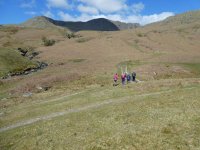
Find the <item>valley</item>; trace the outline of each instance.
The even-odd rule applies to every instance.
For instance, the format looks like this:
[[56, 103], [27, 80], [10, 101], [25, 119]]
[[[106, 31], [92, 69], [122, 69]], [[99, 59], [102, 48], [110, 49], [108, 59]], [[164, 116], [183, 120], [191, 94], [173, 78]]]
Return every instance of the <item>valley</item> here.
[[[200, 147], [199, 138], [200, 78], [200, 11], [194, 11], [167, 18], [166, 20], [148, 25], [120, 30], [104, 30], [108, 29], [104, 19], [96, 20], [102, 22], [101, 31], [94, 28], [80, 30], [67, 28], [67, 22], [62, 24], [49, 22], [50, 18], [37, 17], [19, 25], [5, 26], [0, 26], [0, 142], [0, 149], [153, 149], [196, 149]], [[140, 82], [121, 85], [121, 80], [117, 81], [120, 85], [113, 87], [113, 76], [116, 72], [121, 76], [121, 68], [126, 68], [130, 73], [137, 72], [137, 78]], [[16, 76], [8, 76], [8, 74], [23, 72], [27, 69], [37, 68], [38, 62], [44, 62], [47, 66], [36, 71]], [[22, 56], [18, 49], [27, 50], [27, 57]], [[34, 52], [38, 53], [33, 57], [29, 58]], [[110, 24], [109, 20], [105, 21]]]

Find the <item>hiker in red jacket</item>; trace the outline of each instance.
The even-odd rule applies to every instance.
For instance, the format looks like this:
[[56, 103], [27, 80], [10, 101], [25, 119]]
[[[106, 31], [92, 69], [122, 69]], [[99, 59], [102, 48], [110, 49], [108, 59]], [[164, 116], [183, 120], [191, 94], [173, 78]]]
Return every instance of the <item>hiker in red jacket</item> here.
[[117, 84], [118, 78], [119, 78], [117, 73], [116, 73], [113, 78], [114, 79], [114, 83], [113, 86], [116, 86]]
[[121, 77], [122, 83], [122, 85], [125, 85], [126, 75], [125, 73], [122, 73]]

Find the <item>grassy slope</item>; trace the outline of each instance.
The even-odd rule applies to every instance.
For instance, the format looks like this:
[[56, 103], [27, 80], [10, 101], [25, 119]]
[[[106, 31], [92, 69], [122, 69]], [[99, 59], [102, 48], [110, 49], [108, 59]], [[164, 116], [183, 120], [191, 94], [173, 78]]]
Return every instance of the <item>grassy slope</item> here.
[[[198, 64], [200, 55], [199, 50], [200, 45], [198, 41], [200, 35], [194, 33], [194, 30], [189, 28], [184, 29], [184, 33], [180, 33], [175, 29], [172, 30], [167, 27], [159, 26], [155, 28], [153, 27], [138, 28], [137, 30], [131, 30], [120, 32], [93, 32], [83, 31], [76, 34], [81, 34], [81, 38], [69, 39], [64, 36], [66, 32], [65, 30], [49, 29], [40, 29], [26, 28], [20, 29], [15, 33], [7, 35], [10, 42], [10, 47], [32, 46], [36, 48], [36, 51], [41, 52], [38, 58], [43, 61], [47, 62], [50, 66], [41, 72], [28, 77], [25, 77], [18, 81], [18, 86], [13, 86], [12, 90], [10, 88], [6, 91], [17, 91], [14, 93], [24, 93], [27, 86], [29, 86], [30, 91], [33, 92], [37, 86], [49, 86], [54, 87], [65, 86], [69, 89], [77, 89], [83, 85], [82, 83], [90, 85], [95, 82], [91, 82], [82, 80], [80, 85], [69, 84], [69, 81], [73, 83], [77, 76], [91, 76], [87, 78], [98, 76], [106, 76], [106, 80], [100, 80], [103, 82], [96, 81], [99, 79], [94, 79], [97, 84], [104, 85], [104, 83], [111, 79], [113, 75], [116, 71], [121, 72], [119, 64], [122, 66], [128, 65], [128, 71], [137, 71], [138, 77], [142, 80], [147, 80], [169, 78], [195, 77], [200, 74], [190, 73], [190, 68], [184, 66], [180, 63], [194, 63]], [[50, 47], [43, 47], [41, 44], [41, 36], [45, 36], [50, 39], [54, 39], [57, 41], [55, 45]], [[5, 34], [2, 30], [2, 38], [0, 38], [0, 44], [4, 45], [7, 40], [3, 35]], [[169, 67], [166, 67], [165, 63], [174, 64]], [[180, 69], [176, 72], [176, 67], [177, 65]], [[154, 73], [158, 75], [155, 77]], [[59, 85], [55, 86], [55, 83]]]
[[24, 70], [25, 69], [36, 66], [36, 64], [26, 58], [22, 57], [16, 50], [4, 48], [0, 48], [0, 77], [5, 75], [9, 73], [10, 72], [20, 72]]
[[[200, 114], [198, 110], [200, 106], [199, 99], [200, 94], [199, 79], [189, 79], [185, 80], [165, 80], [154, 82], [148, 82], [130, 85], [126, 87], [118, 87], [114, 88], [108, 87], [98, 88], [81, 93], [68, 98], [64, 98], [56, 101], [51, 101], [41, 104], [39, 100], [32, 104], [28, 103], [14, 107], [6, 112], [1, 118], [3, 126], [9, 125], [18, 115], [23, 118], [17, 118], [17, 122], [30, 118], [34, 118], [38, 116], [55, 112], [61, 112], [69, 109], [80, 108], [92, 104], [96, 104], [113, 99], [113, 103], [99, 107], [77, 112], [43, 121], [26, 126], [6, 131], [0, 134], [1, 144], [1, 149], [47, 149], [51, 148], [72, 149], [154, 149], [192, 149], [200, 147], [198, 140], [199, 138], [199, 116]], [[147, 95], [149, 93], [156, 93], [158, 94]], [[136, 96], [141, 94], [145, 94], [142, 96]], [[31, 109], [33, 111], [27, 111]]]

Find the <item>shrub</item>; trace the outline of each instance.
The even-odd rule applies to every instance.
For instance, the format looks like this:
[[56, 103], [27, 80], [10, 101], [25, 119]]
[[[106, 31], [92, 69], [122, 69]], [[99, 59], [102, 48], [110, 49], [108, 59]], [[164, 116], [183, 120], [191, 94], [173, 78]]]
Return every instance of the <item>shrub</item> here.
[[71, 33], [66, 33], [66, 37], [69, 39], [74, 38], [76, 38], [76, 36], [73, 32]]
[[82, 43], [90, 41], [92, 38], [80, 38], [76, 40], [78, 43]]
[[140, 37], [145, 37], [147, 35], [143, 33], [138, 32], [140, 33], [137, 33], [137, 36]]
[[51, 46], [55, 44], [55, 40], [53, 39], [47, 39], [46, 37], [42, 37], [43, 44], [46, 46]]

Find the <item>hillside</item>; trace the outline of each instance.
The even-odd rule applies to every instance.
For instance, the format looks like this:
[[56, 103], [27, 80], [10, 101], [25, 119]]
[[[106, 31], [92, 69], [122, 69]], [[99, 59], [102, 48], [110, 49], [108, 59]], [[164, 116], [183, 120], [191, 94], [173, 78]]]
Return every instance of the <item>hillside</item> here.
[[92, 30], [95, 31], [116, 31], [121, 30], [130, 29], [134, 28], [139, 27], [139, 24], [126, 23], [114, 21], [111, 21], [107, 19], [102, 18], [96, 19], [91, 20], [86, 22], [76, 22], [60, 21], [54, 20], [50, 18], [42, 16], [38, 17], [36, 17], [31, 19], [26, 22], [21, 24], [22, 26], [27, 27], [45, 28], [46, 27], [53, 27], [57, 26], [66, 28], [72, 31]]
[[149, 25], [146, 26], [148, 27], [156, 28], [157, 27], [169, 29], [184, 28], [196, 29], [200, 28], [200, 11], [192, 11], [188, 12], [174, 16], [168, 18], [163, 21], [157, 23], [153, 23]]
[[[185, 77], [198, 75], [198, 71], [193, 70], [197, 68], [199, 61], [199, 48], [200, 28], [195, 24], [199, 24], [199, 19], [198, 11], [175, 16], [167, 19], [162, 22], [156, 23], [142, 27], [137, 28], [133, 30], [132, 29], [114, 32], [78, 31], [75, 38], [67, 39], [67, 31], [61, 28], [55, 28], [55, 24], [53, 19], [41, 17], [30, 20], [25, 23], [26, 28], [6, 27], [0, 29], [0, 46], [3, 48], [15, 49], [22, 47], [34, 47], [35, 51], [40, 52], [38, 59], [46, 62], [51, 65], [43, 72], [41, 76], [36, 74], [31, 76], [31, 80], [35, 80], [33, 87], [40, 83], [41, 83], [40, 78], [44, 79], [44, 76], [51, 72], [49, 79], [45, 77], [44, 82], [46, 85], [46, 79], [50, 81], [47, 83], [51, 85], [51, 78], [55, 78], [58, 83], [64, 78], [66, 73], [70, 76], [78, 74], [77, 79], [80, 76], [86, 76], [90, 72], [91, 76], [98, 74], [106, 74], [106, 80], [111, 78], [107, 75], [118, 70], [120, 65], [128, 66], [130, 71], [134, 69], [140, 74], [140, 78], [143, 80], [155, 79], [181, 76]], [[42, 43], [42, 37], [46, 36], [49, 39], [53, 39], [56, 41], [55, 45], [46, 48]], [[182, 22], [181, 27], [175, 24], [183, 15], [186, 20], [192, 19], [193, 21]], [[89, 21], [89, 24], [99, 24], [98, 21], [103, 22], [107, 19], [97, 19], [95, 20]], [[65, 26], [65, 22], [60, 22], [54, 21], [61, 26]], [[50, 25], [54, 28], [32, 28], [33, 27], [46, 27]], [[173, 20], [171, 24], [165, 23], [169, 20]], [[174, 23], [175, 27], [171, 28]], [[101, 25], [96, 28], [101, 28]], [[191, 70], [188, 67], [194, 68]]]
[[161, 24], [165, 24], [168, 25], [170, 24], [179, 25], [183, 24], [182, 25], [186, 24], [184, 25], [188, 24], [193, 23], [199, 23], [200, 17], [200, 11], [192, 11], [190, 12], [186, 12], [188, 13], [181, 14], [171, 17], [168, 18], [161, 23]]
[[[0, 46], [3, 48], [15, 49], [22, 47], [34, 47], [35, 51], [40, 52], [38, 59], [51, 65], [40, 74], [36, 74], [30, 77], [29, 80], [35, 81], [31, 83], [35, 87], [39, 84], [47, 84], [53, 86], [54, 84], [53, 79], [58, 83], [62, 80], [71, 81], [69, 80], [74, 80], [73, 77], [80, 78], [89, 74], [95, 77], [98, 73], [100, 77], [105, 76], [107, 81], [111, 77], [107, 75], [117, 71], [120, 73], [119, 65], [124, 66], [128, 65], [129, 71], [136, 70], [142, 80], [146, 80], [173, 77], [180, 77], [198, 76], [199, 52], [200, 43], [198, 42], [200, 38], [199, 29], [197, 25], [196, 28], [191, 28], [194, 26], [194, 22], [184, 22], [181, 27], [177, 26], [173, 29], [165, 21], [133, 29], [114, 32], [78, 31], [75, 38], [67, 39], [67, 31], [61, 28], [54, 28], [55, 24], [51, 23], [53, 28], [32, 28], [37, 26], [37, 19], [26, 22], [27, 28], [5, 27], [0, 30]], [[46, 36], [49, 39], [53, 39], [57, 42], [53, 46], [47, 47], [42, 44], [42, 37]], [[43, 17], [39, 17], [38, 25], [42, 27], [49, 26], [49, 22], [53, 22], [53, 19], [49, 21]], [[181, 15], [186, 16], [185, 19], [190, 20], [191, 16], [186, 14], [178, 15], [167, 19], [174, 20], [174, 24]], [[197, 12], [191, 12], [193, 20], [196, 20], [195, 24], [199, 24], [198, 17]], [[24, 78], [21, 92], [23, 92], [23, 87], [29, 81]], [[91, 24], [96, 24], [96, 22], [101, 21], [101, 19], [97, 19], [89, 22]], [[94, 79], [94, 82], [100, 83], [100, 79]], [[48, 74], [48, 78], [44, 77]], [[44, 78], [44, 81], [39, 80]], [[60, 22], [61, 24], [65, 22]]]

